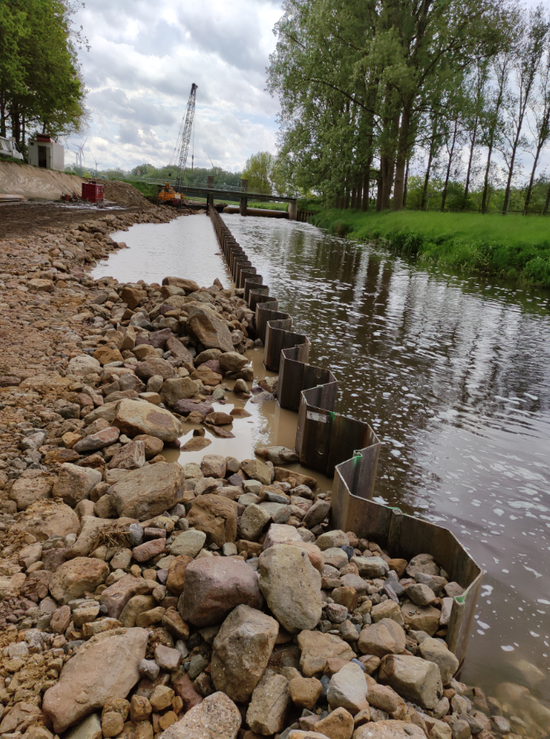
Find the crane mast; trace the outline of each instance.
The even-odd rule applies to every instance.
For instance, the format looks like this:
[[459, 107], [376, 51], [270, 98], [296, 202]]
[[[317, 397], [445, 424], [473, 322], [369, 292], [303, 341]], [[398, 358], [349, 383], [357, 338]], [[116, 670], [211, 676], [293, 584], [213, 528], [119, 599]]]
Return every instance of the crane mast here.
[[193, 124], [195, 109], [195, 105], [197, 85], [192, 83], [190, 95], [188, 100], [186, 113], [180, 130], [181, 134], [181, 140], [179, 154], [177, 158], [178, 168], [178, 172], [175, 185], [175, 189], [178, 193], [183, 183], [183, 176], [186, 164], [189, 148], [190, 140]]

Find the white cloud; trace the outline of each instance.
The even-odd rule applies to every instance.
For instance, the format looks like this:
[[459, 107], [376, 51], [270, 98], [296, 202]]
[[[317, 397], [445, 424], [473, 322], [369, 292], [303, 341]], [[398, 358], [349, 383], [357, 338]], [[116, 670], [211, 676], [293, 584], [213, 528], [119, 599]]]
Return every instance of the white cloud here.
[[117, 167], [128, 169], [146, 161], [156, 165], [167, 164], [172, 154], [192, 83], [198, 84], [195, 126], [195, 165], [202, 166], [217, 165], [229, 170], [240, 170], [252, 153], [262, 150], [276, 151], [276, 117], [279, 104], [265, 91], [267, 58], [276, 44], [272, 29], [282, 13], [281, 2], [269, 0], [235, 0], [231, 3], [218, 0], [201, 3], [161, 0], [88, 0], [87, 6], [75, 16], [74, 22], [89, 39], [92, 51], [80, 50], [80, 58], [91, 114], [90, 128], [83, 135], [70, 138], [73, 147], [86, 139], [85, 154], [88, 167], [96, 159], [100, 168]]

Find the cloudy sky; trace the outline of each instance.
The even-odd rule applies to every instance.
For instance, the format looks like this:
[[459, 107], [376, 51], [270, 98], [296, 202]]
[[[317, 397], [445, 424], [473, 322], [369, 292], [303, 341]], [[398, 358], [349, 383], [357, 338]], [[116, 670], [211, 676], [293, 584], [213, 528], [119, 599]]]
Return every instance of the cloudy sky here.
[[[79, 51], [82, 70], [88, 92], [87, 103], [91, 113], [90, 128], [81, 136], [70, 136], [69, 145], [72, 150], [85, 139], [85, 166], [103, 169], [114, 167], [128, 169], [145, 162], [160, 166], [168, 163], [173, 152], [192, 83], [198, 84], [195, 124], [195, 166], [209, 166], [211, 162], [230, 171], [240, 171], [251, 154], [261, 150], [276, 151], [277, 103], [265, 90], [268, 58], [275, 45], [273, 27], [282, 14], [281, 3], [275, 0], [210, 0], [206, 3], [182, 0], [87, 0], [85, 8], [74, 17], [74, 24], [82, 27], [92, 49]], [[75, 162], [75, 153], [66, 152], [67, 165]]]

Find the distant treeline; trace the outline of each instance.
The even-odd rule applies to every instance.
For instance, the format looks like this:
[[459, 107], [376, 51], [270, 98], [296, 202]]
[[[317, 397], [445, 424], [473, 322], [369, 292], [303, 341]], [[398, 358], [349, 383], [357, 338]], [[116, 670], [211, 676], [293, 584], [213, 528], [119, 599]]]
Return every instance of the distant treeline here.
[[439, 208], [493, 210], [497, 199], [501, 211], [547, 212], [550, 202], [549, 181], [541, 176], [541, 161], [550, 141], [550, 18], [544, 5], [530, 10], [511, 0], [285, 0], [283, 18], [276, 24], [277, 45], [268, 70], [269, 90], [281, 100], [279, 165], [296, 191], [321, 193], [327, 205], [360, 209], [432, 208], [437, 200]]

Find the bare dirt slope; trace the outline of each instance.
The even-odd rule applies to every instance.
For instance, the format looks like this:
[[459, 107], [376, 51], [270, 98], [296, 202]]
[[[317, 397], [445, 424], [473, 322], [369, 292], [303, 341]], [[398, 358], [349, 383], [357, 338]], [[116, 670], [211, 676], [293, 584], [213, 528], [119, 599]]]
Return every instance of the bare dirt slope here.
[[65, 195], [81, 195], [81, 184], [86, 180], [76, 176], [55, 171], [43, 169], [13, 162], [0, 162], [0, 193], [18, 194], [26, 197], [50, 200], [56, 200]]

